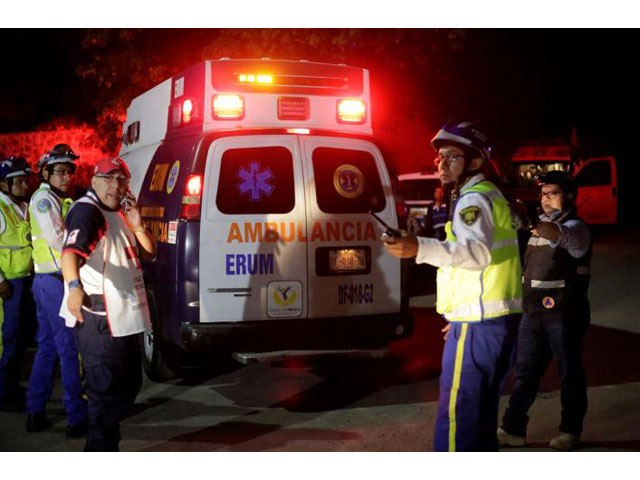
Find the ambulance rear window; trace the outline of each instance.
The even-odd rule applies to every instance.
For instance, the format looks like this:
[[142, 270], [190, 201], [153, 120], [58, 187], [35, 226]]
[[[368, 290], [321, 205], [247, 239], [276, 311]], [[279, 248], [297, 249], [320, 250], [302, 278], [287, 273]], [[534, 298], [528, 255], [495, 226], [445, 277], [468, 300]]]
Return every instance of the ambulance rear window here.
[[375, 160], [368, 151], [320, 147], [314, 150], [312, 157], [316, 187], [317, 202], [321, 210], [326, 213], [365, 213], [369, 211], [379, 212], [385, 208], [386, 203]]
[[262, 147], [260, 148], [246, 148], [230, 149], [224, 152], [221, 161], [219, 183], [216, 201], [218, 209], [224, 214], [251, 214], [284, 213], [290, 212], [294, 208], [295, 202], [292, 155], [290, 151], [283, 147]]

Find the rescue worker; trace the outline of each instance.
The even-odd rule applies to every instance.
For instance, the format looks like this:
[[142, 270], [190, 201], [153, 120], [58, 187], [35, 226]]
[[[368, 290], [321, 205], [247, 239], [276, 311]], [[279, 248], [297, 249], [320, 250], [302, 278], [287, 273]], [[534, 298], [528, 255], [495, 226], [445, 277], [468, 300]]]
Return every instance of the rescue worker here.
[[0, 409], [10, 411], [25, 411], [25, 388], [19, 385], [19, 379], [22, 355], [26, 345], [21, 345], [19, 337], [20, 330], [25, 328], [21, 324], [26, 320], [32, 280], [33, 267], [30, 228], [28, 218], [28, 205], [25, 201], [29, 193], [28, 177], [32, 170], [24, 158], [11, 156], [0, 163], [0, 324], [1, 328], [0, 349]]
[[90, 188], [86, 194], [74, 203], [66, 219], [67, 235], [62, 256], [62, 268], [67, 289], [61, 310], [69, 327], [73, 327], [82, 356], [89, 404], [89, 430], [85, 451], [119, 451], [120, 423], [141, 388], [141, 333], [151, 328], [146, 293], [139, 257], [153, 258], [155, 254], [155, 242], [142, 223], [136, 201], [129, 189], [130, 174], [125, 162], [118, 158], [102, 160], [96, 165]]
[[590, 311], [587, 291], [590, 278], [590, 263], [592, 246], [589, 228], [577, 217], [575, 209], [576, 187], [569, 174], [563, 171], [552, 171], [538, 177], [540, 200], [543, 211], [533, 229], [524, 257], [523, 277], [524, 285], [524, 312], [519, 330], [515, 385], [498, 435], [501, 445], [522, 446], [526, 445], [527, 412], [535, 400], [540, 380], [553, 356], [556, 360], [561, 383], [561, 412], [560, 434], [550, 441], [550, 447], [561, 450], [569, 450], [578, 447], [587, 408], [586, 380], [582, 362], [583, 339], [590, 321]]
[[411, 235], [387, 238], [384, 246], [389, 253], [400, 258], [416, 257], [416, 263], [427, 263], [439, 267], [437, 275], [437, 310], [447, 321], [440, 382], [439, 403], [434, 436], [434, 450], [439, 451], [489, 451], [498, 449], [497, 428], [499, 396], [512, 361], [522, 303], [521, 271], [516, 232], [513, 227], [508, 203], [494, 184], [486, 180], [480, 171], [490, 152], [489, 142], [474, 123], [463, 121], [446, 123], [431, 141], [437, 153], [435, 163], [443, 185], [452, 190], [451, 215], [445, 226], [446, 237], [445, 241]]
[[30, 432], [38, 432], [52, 425], [46, 414], [46, 405], [51, 396], [56, 360], [59, 357], [63, 389], [63, 403], [67, 418], [66, 435], [73, 438], [83, 436], [87, 430], [87, 403], [83, 396], [77, 348], [72, 329], [66, 327], [59, 312], [64, 290], [60, 260], [64, 234], [64, 219], [72, 200], [66, 197], [72, 187], [71, 178], [76, 168], [75, 161], [78, 157], [67, 144], [58, 144], [41, 158], [37, 166], [42, 182], [39, 188], [32, 196], [29, 209], [30, 215], [35, 275], [33, 286], [33, 293], [37, 308], [38, 329], [37, 334], [38, 347], [34, 359], [27, 392], [26, 410], [28, 415], [26, 428]]

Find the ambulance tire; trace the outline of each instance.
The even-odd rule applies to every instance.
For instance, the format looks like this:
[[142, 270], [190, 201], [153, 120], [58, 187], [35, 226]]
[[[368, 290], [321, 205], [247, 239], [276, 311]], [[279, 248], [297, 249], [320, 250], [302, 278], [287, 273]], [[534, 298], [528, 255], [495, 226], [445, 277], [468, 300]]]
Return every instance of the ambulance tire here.
[[163, 337], [162, 333], [161, 322], [155, 294], [151, 289], [147, 293], [152, 326], [152, 333], [145, 332], [143, 340], [143, 366], [146, 374], [149, 379], [156, 382], [164, 382], [173, 379], [180, 373], [181, 359], [181, 352], [178, 346], [175, 345]]

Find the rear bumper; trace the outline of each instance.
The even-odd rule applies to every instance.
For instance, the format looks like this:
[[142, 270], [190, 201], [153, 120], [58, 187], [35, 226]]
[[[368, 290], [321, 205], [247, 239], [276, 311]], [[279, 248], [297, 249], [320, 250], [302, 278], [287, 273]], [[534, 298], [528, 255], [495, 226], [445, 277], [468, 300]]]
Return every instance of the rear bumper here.
[[377, 348], [387, 346], [390, 341], [408, 337], [413, 331], [413, 319], [409, 313], [400, 312], [389, 314], [365, 316], [309, 319], [289, 319], [252, 322], [183, 324], [180, 328], [180, 344], [183, 349], [190, 352], [237, 351], [302, 350], [313, 349], [336, 349]]

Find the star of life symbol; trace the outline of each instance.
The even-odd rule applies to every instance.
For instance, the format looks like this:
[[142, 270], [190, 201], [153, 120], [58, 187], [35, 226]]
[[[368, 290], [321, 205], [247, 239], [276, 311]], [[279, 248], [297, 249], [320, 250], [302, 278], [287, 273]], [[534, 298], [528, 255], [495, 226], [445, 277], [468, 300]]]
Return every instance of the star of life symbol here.
[[269, 167], [262, 170], [259, 162], [250, 162], [248, 170], [244, 167], [237, 170], [236, 177], [243, 181], [235, 185], [240, 195], [245, 195], [250, 192], [250, 201], [262, 201], [262, 195], [269, 196], [271, 195], [275, 187], [268, 182], [275, 177]]

